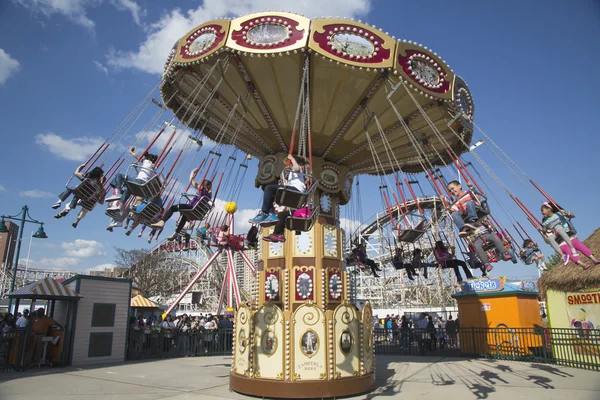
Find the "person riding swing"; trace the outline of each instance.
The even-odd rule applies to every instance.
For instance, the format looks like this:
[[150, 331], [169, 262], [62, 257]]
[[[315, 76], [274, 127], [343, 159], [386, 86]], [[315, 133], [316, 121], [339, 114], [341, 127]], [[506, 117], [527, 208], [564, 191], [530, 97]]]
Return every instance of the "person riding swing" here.
[[263, 201], [261, 209], [255, 217], [249, 220], [250, 223], [255, 224], [270, 224], [276, 222], [278, 219], [274, 209], [274, 202], [277, 191], [282, 188], [288, 190], [304, 193], [306, 191], [306, 187], [304, 174], [301, 167], [307, 164], [306, 159], [300, 156], [292, 156], [290, 153], [287, 157], [291, 164], [291, 170], [288, 175], [286, 181], [283, 185], [279, 184], [269, 184], [264, 187]]

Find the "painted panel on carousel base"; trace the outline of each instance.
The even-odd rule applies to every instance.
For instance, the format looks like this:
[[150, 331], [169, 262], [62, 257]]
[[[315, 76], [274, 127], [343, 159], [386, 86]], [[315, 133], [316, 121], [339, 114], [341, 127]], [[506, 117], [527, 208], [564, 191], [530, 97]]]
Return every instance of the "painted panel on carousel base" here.
[[322, 380], [327, 379], [327, 350], [330, 345], [326, 331], [325, 318], [324, 313], [311, 302], [307, 302], [298, 308], [293, 316], [292, 327], [293, 332], [292, 339], [293, 343], [292, 345], [294, 354], [292, 372], [292, 380]]
[[275, 305], [267, 302], [255, 315], [255, 336], [254, 341], [256, 348], [255, 359], [254, 376], [263, 379], [267, 379], [284, 380], [284, 353], [285, 349], [284, 328], [284, 321], [283, 314], [280, 308]]
[[360, 325], [359, 316], [354, 307], [347, 301], [335, 309], [333, 316], [334, 324], [333, 336], [334, 346], [334, 359], [335, 365], [334, 378], [337, 379], [360, 375], [360, 344], [358, 340], [360, 337]]

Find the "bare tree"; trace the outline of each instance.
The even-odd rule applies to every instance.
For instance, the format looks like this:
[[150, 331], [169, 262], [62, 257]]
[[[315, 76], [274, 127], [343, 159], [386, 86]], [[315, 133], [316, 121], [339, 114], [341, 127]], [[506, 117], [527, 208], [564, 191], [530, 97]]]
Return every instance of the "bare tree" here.
[[166, 257], [166, 253], [157, 251], [153, 252], [143, 249], [136, 249], [128, 250], [116, 248], [115, 264], [123, 270], [123, 277], [130, 279], [140, 288], [144, 295], [149, 297], [158, 295], [167, 296], [179, 291], [189, 282], [191, 276], [189, 269], [182, 269], [180, 264], [173, 259]]

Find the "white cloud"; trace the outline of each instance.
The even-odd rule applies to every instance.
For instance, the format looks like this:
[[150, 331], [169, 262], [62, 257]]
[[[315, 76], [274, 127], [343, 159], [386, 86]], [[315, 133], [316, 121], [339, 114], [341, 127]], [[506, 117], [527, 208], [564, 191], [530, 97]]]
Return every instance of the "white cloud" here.
[[[73, 269], [69, 267], [80, 265], [81, 261], [76, 258], [68, 257], [59, 257], [57, 258], [42, 258], [38, 260], [29, 259], [28, 268], [42, 269], [57, 270], [66, 270]], [[19, 265], [25, 265], [27, 262], [27, 258], [19, 260]]]
[[[90, 8], [97, 7], [105, 1], [103, 0], [12, 0], [35, 13], [40, 13], [47, 17], [57, 14], [61, 15], [75, 23], [93, 32], [96, 23], [88, 17], [87, 12]], [[112, 0], [109, 2], [119, 10], [130, 12], [136, 24], [140, 25], [140, 16], [146, 13], [134, 0]]]
[[44, 134], [38, 134], [35, 139], [37, 144], [44, 146], [53, 154], [61, 158], [74, 161], [86, 161], [90, 155], [94, 153], [104, 141], [100, 138], [81, 137], [79, 138], [66, 139], [53, 133], [46, 133]]
[[107, 256], [106, 252], [102, 251], [103, 244], [98, 241], [77, 239], [73, 242], [63, 242], [61, 246], [65, 251], [65, 255], [69, 257], [84, 258], [96, 257], [101, 256]]
[[13, 0], [21, 5], [32, 10], [35, 13], [41, 13], [48, 17], [52, 16], [54, 14], [59, 14], [67, 18], [76, 24], [90, 30], [94, 30], [95, 24], [87, 15], [86, 10], [88, 7], [97, 5], [99, 1], [93, 0]]
[[[193, 132], [187, 128], [178, 127], [177, 132], [169, 144], [169, 147], [173, 146], [173, 149], [168, 157], [171, 157], [178, 151], [185, 147], [186, 143], [189, 145], [188, 141], [188, 136], [193, 134]], [[153, 146], [151, 153], [157, 154], [163, 150], [173, 132], [173, 128], [167, 127], [156, 141]], [[161, 128], [149, 131], [144, 131], [138, 132], [135, 136], [136, 142], [143, 143], [143, 148], [153, 140], [162, 127]], [[194, 150], [196, 146], [190, 146], [187, 149]]]
[[118, 9], [124, 11], [129, 11], [131, 14], [134, 21], [137, 25], [141, 25], [140, 16], [145, 15], [145, 10], [141, 8], [141, 6], [132, 0], [112, 0], [111, 3]]
[[103, 64], [99, 62], [94, 60], [95, 61], [93, 61], [97, 68], [101, 71], [107, 76], [108, 76], [108, 69]]
[[6, 191], [6, 188], [2, 185], [0, 185], [0, 192]]
[[112, 270], [116, 265], [108, 263], [104, 263], [106, 264], [101, 264], [96, 266], [92, 268], [90, 268], [89, 272], [94, 271], [104, 271], [107, 269]]
[[278, 9], [303, 14], [310, 17], [331, 16], [349, 17], [368, 14], [370, 7], [371, 0], [331, 0], [327, 1], [317, 0], [206, 0], [198, 8], [185, 11], [177, 8], [164, 15], [157, 21], [149, 26], [147, 37], [136, 51], [111, 51], [108, 55], [108, 64], [113, 67], [138, 69], [148, 73], [162, 74], [167, 55], [175, 42], [188, 31], [206, 21], [223, 16], [238, 16], [264, 10]]
[[18, 61], [14, 59], [7, 53], [2, 49], [0, 49], [0, 86], [4, 85], [10, 76], [13, 75], [19, 71], [19, 67], [20, 65]]
[[43, 191], [36, 189], [32, 190], [21, 191], [19, 194], [21, 197], [38, 198], [43, 198], [56, 197], [56, 195], [52, 193]]

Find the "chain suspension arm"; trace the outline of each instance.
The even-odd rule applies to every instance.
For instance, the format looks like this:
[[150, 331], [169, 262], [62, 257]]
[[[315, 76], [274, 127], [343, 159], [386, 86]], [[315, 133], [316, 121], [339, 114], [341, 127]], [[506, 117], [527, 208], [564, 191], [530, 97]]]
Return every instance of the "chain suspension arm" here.
[[437, 182], [432, 175], [430, 170], [428, 169], [427, 168], [426, 172], [434, 188], [434, 189], [442, 201], [442, 202], [446, 208], [449, 206], [448, 202], [447, 202], [445, 197], [438, 185]]
[[447, 182], [441, 173], [440, 169], [438, 168], [432, 172], [432, 174], [439, 183], [448, 197], [450, 198], [452, 197], [447, 187]]
[[172, 150], [174, 146], [171, 146], [167, 151], [162, 158], [159, 158], [156, 164], [157, 169], [165, 160], [168, 156]]
[[398, 174], [396, 172], [395, 176], [396, 186], [403, 202], [404, 209], [406, 213], [408, 213], [408, 209], [406, 205], [406, 200], [403, 189], [402, 188], [402, 184], [399, 180], [398, 178]]
[[470, 178], [472, 183], [475, 185], [481, 195], [485, 194], [482, 188], [481, 187], [472, 175], [465, 164], [462, 160], [461, 157], [456, 157], [457, 162], [461, 165], [462, 169]]
[[556, 202], [537, 184], [532, 180], [530, 178], [530, 181], [547, 200], [557, 208], [559, 208]]
[[102, 144], [96, 151], [93, 155], [91, 155], [85, 163], [84, 165], [88, 166], [87, 167], [85, 171], [85, 172], [89, 172], [89, 171], [94, 164], [95, 164], [105, 151], [110, 145], [109, 143], [105, 143], [107, 144]]
[[[191, 185], [191, 180], [195, 179], [197, 175], [197, 172], [188, 183], [186, 187], [185, 192], [186, 192], [190, 189]], [[201, 162], [199, 166], [197, 167], [199, 172], [200, 168], [201, 169], [204, 164], [206, 160], [206, 158], [204, 158]]]
[[[458, 161], [454, 156], [450, 150], [446, 148], [446, 151], [448, 155], [449, 155], [459, 174], [465, 182], [469, 187], [472, 186], [471, 179], [470, 181], [470, 176], [466, 174], [461, 165]], [[475, 182], [475, 185], [479, 188], [477, 184]]]
[[[406, 215], [402, 209], [402, 207], [398, 200], [398, 199], [395, 193], [392, 193], [394, 200], [395, 200], [398, 211], [400, 212], [404, 220], [407, 225], [408, 226], [412, 228], [412, 225], [408, 219]], [[401, 227], [399, 223], [398, 225], [398, 229], [399, 233], [401, 231]]]
[[[527, 232], [517, 220], [518, 227], [519, 226], [523, 232], [527, 237], [530, 240], [535, 243], [535, 241], [529, 236]], [[522, 235], [521, 237], [523, 238]], [[516, 227], [515, 228], [516, 230]], [[517, 231], [518, 233], [518, 230]]]
[[510, 196], [513, 200], [526, 215], [531, 224], [533, 225], [536, 230], [540, 230], [542, 227], [541, 223], [538, 220], [532, 212], [522, 203], [520, 199], [511, 194]]
[[173, 170], [177, 164], [182, 154], [184, 149], [181, 149], [175, 160], [166, 176], [166, 179], [168, 179], [173, 171]]
[[124, 160], [122, 159], [117, 159], [104, 175], [105, 179], [105, 188], [108, 188], [110, 185], [110, 181], [117, 170], [119, 170], [120, 166], [123, 164]]
[[[512, 224], [517, 233], [521, 239], [522, 240], [524, 241], [525, 239], [518, 228], [517, 227], [514, 223]], [[528, 236], [526, 232], [524, 233]]]
[[423, 210], [420, 205], [418, 198], [415, 194], [410, 183], [409, 182], [405, 177], [404, 179], [405, 183], [406, 183], [410, 193], [414, 200], [416, 204], [420, 214], [423, 215]]
[[382, 193], [386, 207], [387, 210], [389, 214], [391, 223], [392, 225], [392, 229], [396, 229], [396, 223], [393, 217], [393, 213], [389, 202], [388, 199], [385, 189], [387, 189], [387, 186], [383, 185], [379, 187]]
[[150, 149], [162, 134], [164, 132], [165, 128], [164, 126], [155, 136], [144, 150], [139, 156], [137, 160], [138, 162], [142, 160], [145, 155], [147, 154]]

